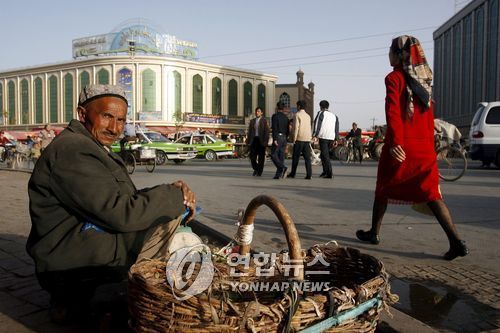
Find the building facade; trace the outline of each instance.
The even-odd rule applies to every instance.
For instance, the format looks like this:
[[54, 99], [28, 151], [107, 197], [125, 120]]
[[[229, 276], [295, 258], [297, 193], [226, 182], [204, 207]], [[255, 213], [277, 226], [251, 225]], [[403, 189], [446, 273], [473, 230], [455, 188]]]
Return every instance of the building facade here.
[[305, 100], [307, 106], [305, 111], [310, 115], [311, 119], [314, 119], [314, 83], [310, 82], [307, 87], [304, 84], [304, 73], [301, 69], [296, 73], [297, 79], [296, 83], [292, 84], [276, 84], [275, 89], [275, 93], [277, 97], [277, 101], [283, 102], [285, 106], [285, 113], [293, 113], [297, 111], [296, 104], [298, 100]]
[[471, 122], [479, 102], [500, 101], [500, 31], [499, 22], [500, 0], [474, 0], [465, 7], [435, 31], [433, 36], [435, 45], [434, 54], [434, 88], [435, 110], [436, 116], [456, 125], [461, 131], [467, 137]]
[[[275, 85], [278, 77], [259, 72], [204, 63], [197, 61], [191, 57], [194, 53], [192, 48], [181, 49], [181, 54], [167, 45], [163, 45], [165, 51], [154, 49], [143, 40], [155, 35], [149, 26], [127, 26], [118, 32], [73, 41], [74, 60], [50, 65], [36, 66], [0, 72], [0, 130], [29, 130], [47, 123], [64, 126], [72, 119], [77, 117], [76, 110], [79, 92], [86, 84], [119, 84], [125, 89], [129, 103], [128, 119], [147, 126], [172, 127], [180, 124], [184, 127], [199, 127], [233, 129], [245, 129], [245, 123], [252, 114], [255, 107], [260, 106], [269, 117], [275, 105]], [[150, 40], [151, 45], [160, 45], [157, 40]], [[189, 45], [182, 41], [174, 40], [178, 45]], [[134, 31], [134, 41], [130, 41], [131, 35]], [[114, 45], [120, 40], [122, 45]], [[113, 43], [113, 49], [108, 49]]]

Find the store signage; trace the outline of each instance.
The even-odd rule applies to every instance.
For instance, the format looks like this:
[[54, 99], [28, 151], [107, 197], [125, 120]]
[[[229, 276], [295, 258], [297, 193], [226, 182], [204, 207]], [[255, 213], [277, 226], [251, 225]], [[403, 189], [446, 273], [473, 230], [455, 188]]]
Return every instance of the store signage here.
[[[83, 57], [114, 54], [129, 54], [133, 52], [137, 54], [141, 54], [178, 57], [192, 60], [197, 58], [197, 44], [193, 42], [181, 40], [175, 36], [166, 34], [162, 34], [147, 25], [132, 25], [124, 28], [118, 32], [82, 38], [73, 40], [73, 58], [78, 59]], [[133, 42], [133, 50], [130, 48], [131, 42]]]

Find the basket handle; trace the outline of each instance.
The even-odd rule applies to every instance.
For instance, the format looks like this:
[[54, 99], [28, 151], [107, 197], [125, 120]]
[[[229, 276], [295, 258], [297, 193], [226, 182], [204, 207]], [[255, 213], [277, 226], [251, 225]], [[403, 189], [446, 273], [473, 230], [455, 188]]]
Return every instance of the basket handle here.
[[[274, 212], [282, 226], [287, 240], [290, 257], [292, 261], [292, 266], [295, 271], [294, 276], [296, 280], [303, 281], [304, 277], [304, 272], [302, 260], [302, 251], [299, 237], [293, 221], [284, 207], [279, 201], [272, 197], [265, 195], [261, 195], [254, 198], [248, 205], [243, 218], [241, 225], [253, 225], [255, 218], [257, 209], [262, 205], [266, 205]], [[250, 244], [241, 244], [239, 255], [247, 255], [250, 251]]]

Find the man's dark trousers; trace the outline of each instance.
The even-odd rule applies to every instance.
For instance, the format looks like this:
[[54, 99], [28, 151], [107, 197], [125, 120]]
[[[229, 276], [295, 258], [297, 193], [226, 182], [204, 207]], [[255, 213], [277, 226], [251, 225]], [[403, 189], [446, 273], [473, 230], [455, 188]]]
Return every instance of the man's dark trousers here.
[[256, 174], [260, 176], [262, 174], [264, 166], [265, 158], [266, 147], [261, 145], [259, 140], [258, 137], [255, 137], [250, 147], [250, 156], [251, 164], [253, 169]]
[[293, 177], [295, 176], [299, 161], [301, 155], [303, 155], [305, 161], [306, 173], [306, 177], [308, 178], [312, 177], [311, 153], [310, 141], [296, 141], [294, 144], [293, 150], [292, 165], [292, 169], [289, 175]]
[[363, 148], [361, 144], [362, 143], [353, 142], [353, 151], [354, 159], [356, 159], [356, 155], [360, 156], [359, 157], [359, 163], [362, 163], [363, 157]]
[[285, 135], [281, 134], [282, 135], [278, 135], [276, 141], [277, 145], [273, 142], [271, 158], [277, 169], [276, 171], [276, 175], [274, 176], [280, 177], [285, 169], [286, 167], [284, 163], [285, 156], [285, 152], [287, 141]]
[[329, 153], [329, 149], [331, 145], [332, 140], [324, 139], [319, 139], [320, 152], [320, 156], [322, 164], [323, 170], [323, 174], [326, 176], [332, 176], [332, 167], [330, 158]]

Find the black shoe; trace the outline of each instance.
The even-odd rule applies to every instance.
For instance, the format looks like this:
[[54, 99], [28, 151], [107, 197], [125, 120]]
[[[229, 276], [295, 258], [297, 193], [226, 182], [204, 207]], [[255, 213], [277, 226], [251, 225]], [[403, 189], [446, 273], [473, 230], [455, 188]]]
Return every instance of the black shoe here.
[[261, 172], [257, 172], [256, 176], [260, 177], [261, 175], [262, 177], [262, 170]]
[[321, 173], [319, 177], [322, 178], [324, 178], [326, 175], [326, 173], [322, 172], [324, 173]]
[[285, 166], [281, 172], [280, 178], [285, 178], [287, 170], [287, 166], [286, 168]]
[[333, 179], [333, 175], [327, 175], [322, 178], [329, 179]]
[[257, 171], [255, 170], [254, 169], [252, 176], [256, 176], [257, 175]]
[[358, 239], [365, 242], [369, 242], [376, 245], [379, 244], [380, 240], [379, 236], [371, 231], [372, 230], [368, 231], [359, 230], [355, 232]]
[[465, 241], [460, 241], [451, 247], [449, 251], [445, 253], [446, 254], [442, 257], [446, 260], [450, 261], [458, 257], [463, 257], [465, 256], [470, 252], [465, 244]]
[[310, 180], [312, 177], [310, 176], [306, 176], [304, 179]]
[[295, 175], [289, 174], [285, 177], [288, 178], [295, 178]]
[[272, 178], [274, 179], [280, 179], [281, 177], [277, 175]]

